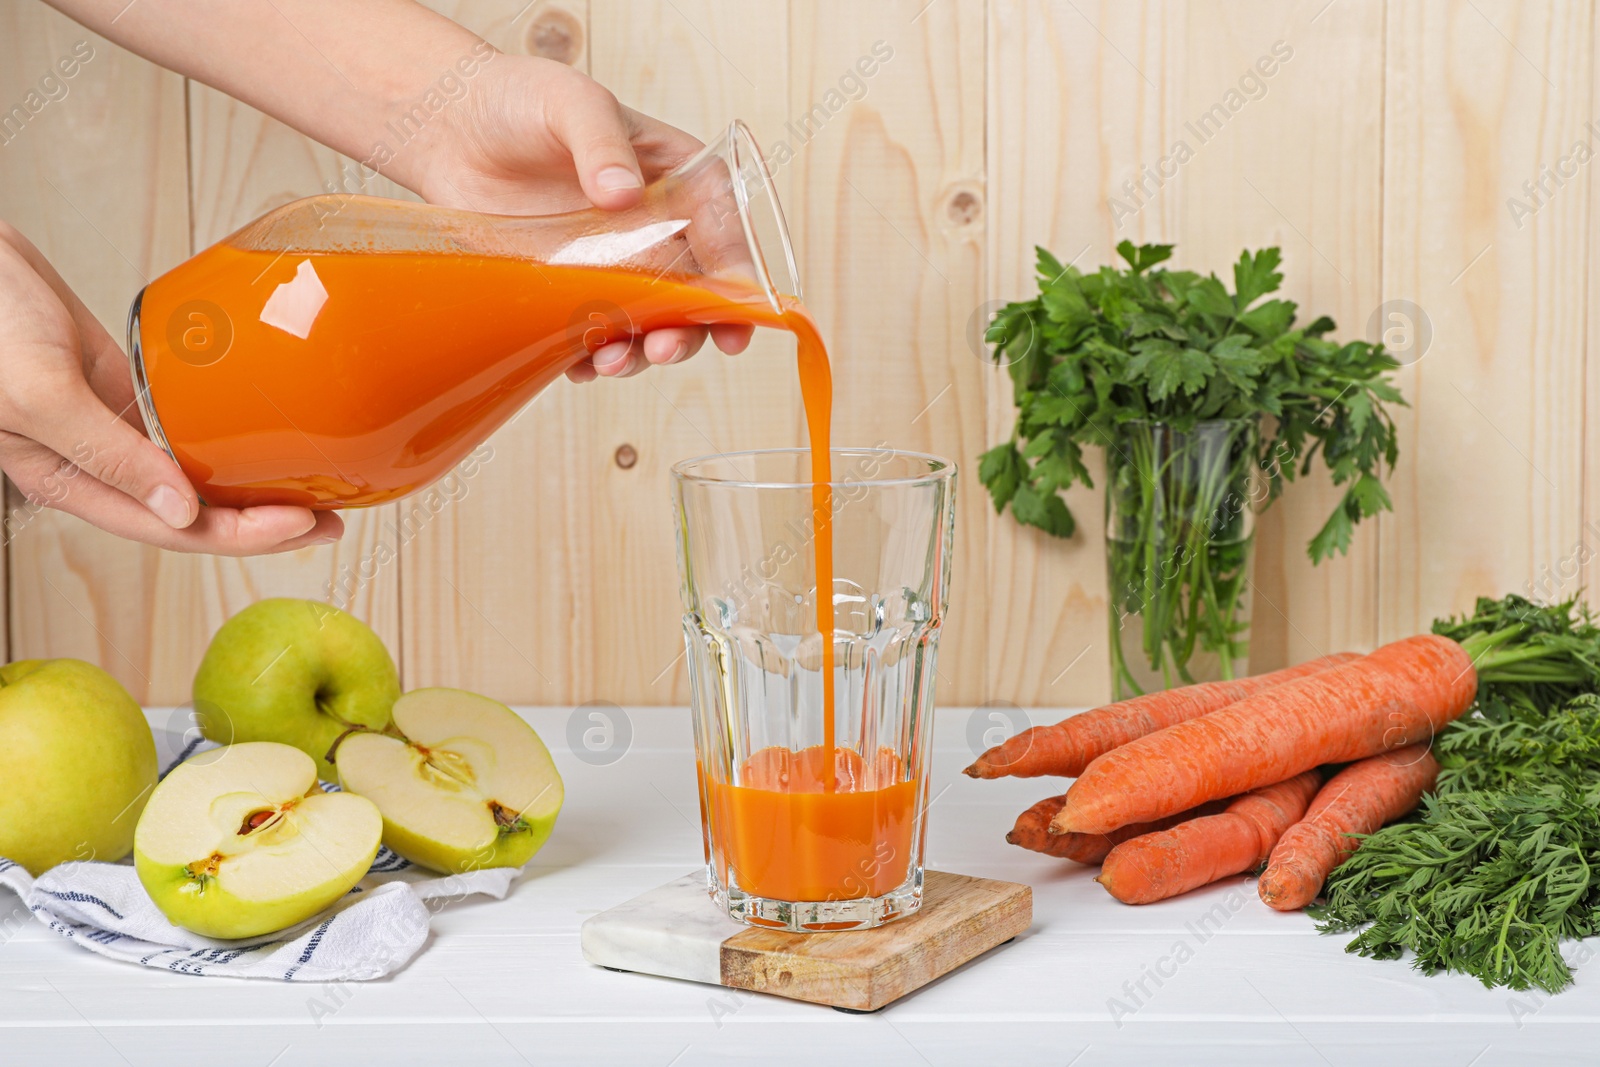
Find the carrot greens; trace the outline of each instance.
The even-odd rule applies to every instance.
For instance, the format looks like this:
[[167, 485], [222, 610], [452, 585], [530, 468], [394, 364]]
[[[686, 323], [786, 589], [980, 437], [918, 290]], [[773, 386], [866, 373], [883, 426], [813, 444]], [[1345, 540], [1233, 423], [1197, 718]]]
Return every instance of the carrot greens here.
[[1600, 629], [1572, 602], [1545, 607], [1514, 596], [1498, 601], [1480, 599], [1473, 617], [1436, 622], [1435, 631], [1455, 638], [1478, 661], [1479, 689], [1473, 712], [1442, 731], [1434, 746], [1441, 768], [1436, 790], [1413, 820], [1386, 827], [1364, 838], [1361, 848], [1329, 877], [1325, 905], [1310, 910], [1324, 932], [1359, 931], [1348, 951], [1391, 960], [1409, 950], [1419, 971], [1471, 973], [1486, 985], [1557, 992], [1573, 983], [1572, 969], [1560, 948], [1564, 942], [1600, 933], [1600, 730]]

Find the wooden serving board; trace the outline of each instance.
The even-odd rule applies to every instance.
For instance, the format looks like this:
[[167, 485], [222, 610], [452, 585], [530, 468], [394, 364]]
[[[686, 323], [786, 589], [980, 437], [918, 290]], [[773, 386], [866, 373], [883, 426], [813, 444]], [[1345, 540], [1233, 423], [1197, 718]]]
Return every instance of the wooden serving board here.
[[1027, 930], [1032, 920], [1032, 893], [1026, 885], [927, 870], [922, 905], [913, 917], [870, 930], [801, 934], [750, 927], [731, 920], [707, 896], [704, 873], [690, 874], [585, 920], [580, 930], [584, 959], [600, 966], [766, 993], [856, 1011], [875, 1011]]

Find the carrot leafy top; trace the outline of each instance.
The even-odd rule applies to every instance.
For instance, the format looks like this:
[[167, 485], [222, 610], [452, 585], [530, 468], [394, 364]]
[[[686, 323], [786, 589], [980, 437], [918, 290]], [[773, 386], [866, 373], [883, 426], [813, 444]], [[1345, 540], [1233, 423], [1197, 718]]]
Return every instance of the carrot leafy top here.
[[1513, 594], [1497, 600], [1480, 596], [1470, 617], [1436, 619], [1432, 632], [1458, 641], [1473, 659], [1479, 682], [1477, 713], [1497, 723], [1519, 715], [1538, 722], [1566, 702], [1582, 694], [1600, 692], [1600, 629], [1577, 597], [1545, 606]]
[[1600, 630], [1576, 601], [1544, 606], [1510, 595], [1498, 601], [1482, 597], [1471, 617], [1436, 621], [1434, 630], [1461, 643], [1478, 665], [1480, 685], [1476, 709], [1441, 732], [1434, 746], [1441, 768], [1435, 792], [1414, 817], [1366, 836], [1359, 850], [1333, 872], [1326, 887], [1326, 904], [1311, 911], [1323, 932], [1360, 931], [1347, 950], [1386, 960], [1414, 952], [1414, 966], [1426, 973], [1446, 970], [1476, 975], [1485, 985], [1558, 992], [1574, 981], [1561, 943], [1600, 933], [1600, 792]]

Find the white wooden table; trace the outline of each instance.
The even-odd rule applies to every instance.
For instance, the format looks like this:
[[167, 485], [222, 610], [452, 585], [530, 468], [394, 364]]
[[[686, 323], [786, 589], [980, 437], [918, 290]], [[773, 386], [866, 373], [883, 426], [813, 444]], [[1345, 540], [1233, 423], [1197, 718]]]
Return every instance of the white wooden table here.
[[[1027, 882], [1036, 890], [1033, 931], [873, 1016], [851, 1016], [822, 1007], [591, 967], [578, 954], [578, 926], [584, 918], [698, 866], [701, 849], [687, 715], [677, 708], [629, 712], [632, 744], [608, 766], [579, 760], [566, 741], [572, 708], [525, 712], [555, 753], [567, 784], [567, 802], [553, 837], [504, 902], [456, 902], [435, 916], [431, 941], [405, 970], [387, 980], [338, 987], [190, 977], [103, 960], [48, 932], [0, 889], [0, 1064], [233, 1065], [363, 1064], [498, 1065], [580, 1063], [586, 1067], [749, 1062], [895, 1065], [1172, 1063], [1489, 1065], [1600, 1061], [1600, 957], [1579, 969], [1577, 987], [1557, 997], [1486, 989], [1468, 977], [1422, 977], [1404, 964], [1345, 955], [1343, 938], [1318, 936], [1305, 916], [1277, 914], [1260, 905], [1246, 877], [1143, 909], [1118, 905], [1094, 883], [1091, 870], [1024, 852], [1001, 840], [1017, 812], [1051, 790], [1052, 780], [975, 782], [957, 774], [969, 758], [966, 708], [939, 711], [928, 859], [935, 868]], [[159, 709], [149, 714], [158, 728], [179, 718]]]

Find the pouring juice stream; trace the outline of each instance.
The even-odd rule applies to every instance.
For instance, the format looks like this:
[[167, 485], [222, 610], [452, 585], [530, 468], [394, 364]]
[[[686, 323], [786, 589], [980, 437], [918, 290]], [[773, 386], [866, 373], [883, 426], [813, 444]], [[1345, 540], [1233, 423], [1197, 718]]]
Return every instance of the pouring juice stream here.
[[[847, 894], [850, 869], [883, 865], [872, 853], [890, 827], [911, 826], [908, 783], [858, 769], [883, 762], [839, 747], [835, 723], [830, 365], [824, 344], [803, 305], [737, 278], [654, 269], [555, 262], [511, 248], [483, 251], [477, 222], [427, 208], [356, 198], [331, 237], [283, 222], [298, 206], [282, 208], [151, 282], [134, 304], [130, 346], [142, 412], [154, 438], [169, 449], [209, 505], [289, 503], [318, 508], [376, 505], [401, 498], [434, 482], [570, 367], [604, 344], [656, 329], [735, 321], [794, 333], [811, 455], [816, 623], [821, 639], [822, 744], [799, 752], [774, 775], [771, 749], [749, 754], [721, 789], [719, 803], [736, 833], [727, 851], [741, 868], [770, 871], [745, 890], [776, 896], [796, 885], [794, 870], [811, 870], [802, 883], [814, 889], [838, 866], [831, 895]], [[444, 232], [436, 247], [416, 250], [385, 248], [381, 226], [411, 211]], [[795, 867], [786, 875], [740, 845], [777, 834], [792, 838]], [[692, 246], [669, 233], [660, 256], [676, 263]], [[499, 225], [537, 227], [540, 220], [490, 220]], [[294, 230], [294, 238], [274, 248], [277, 228]]]

